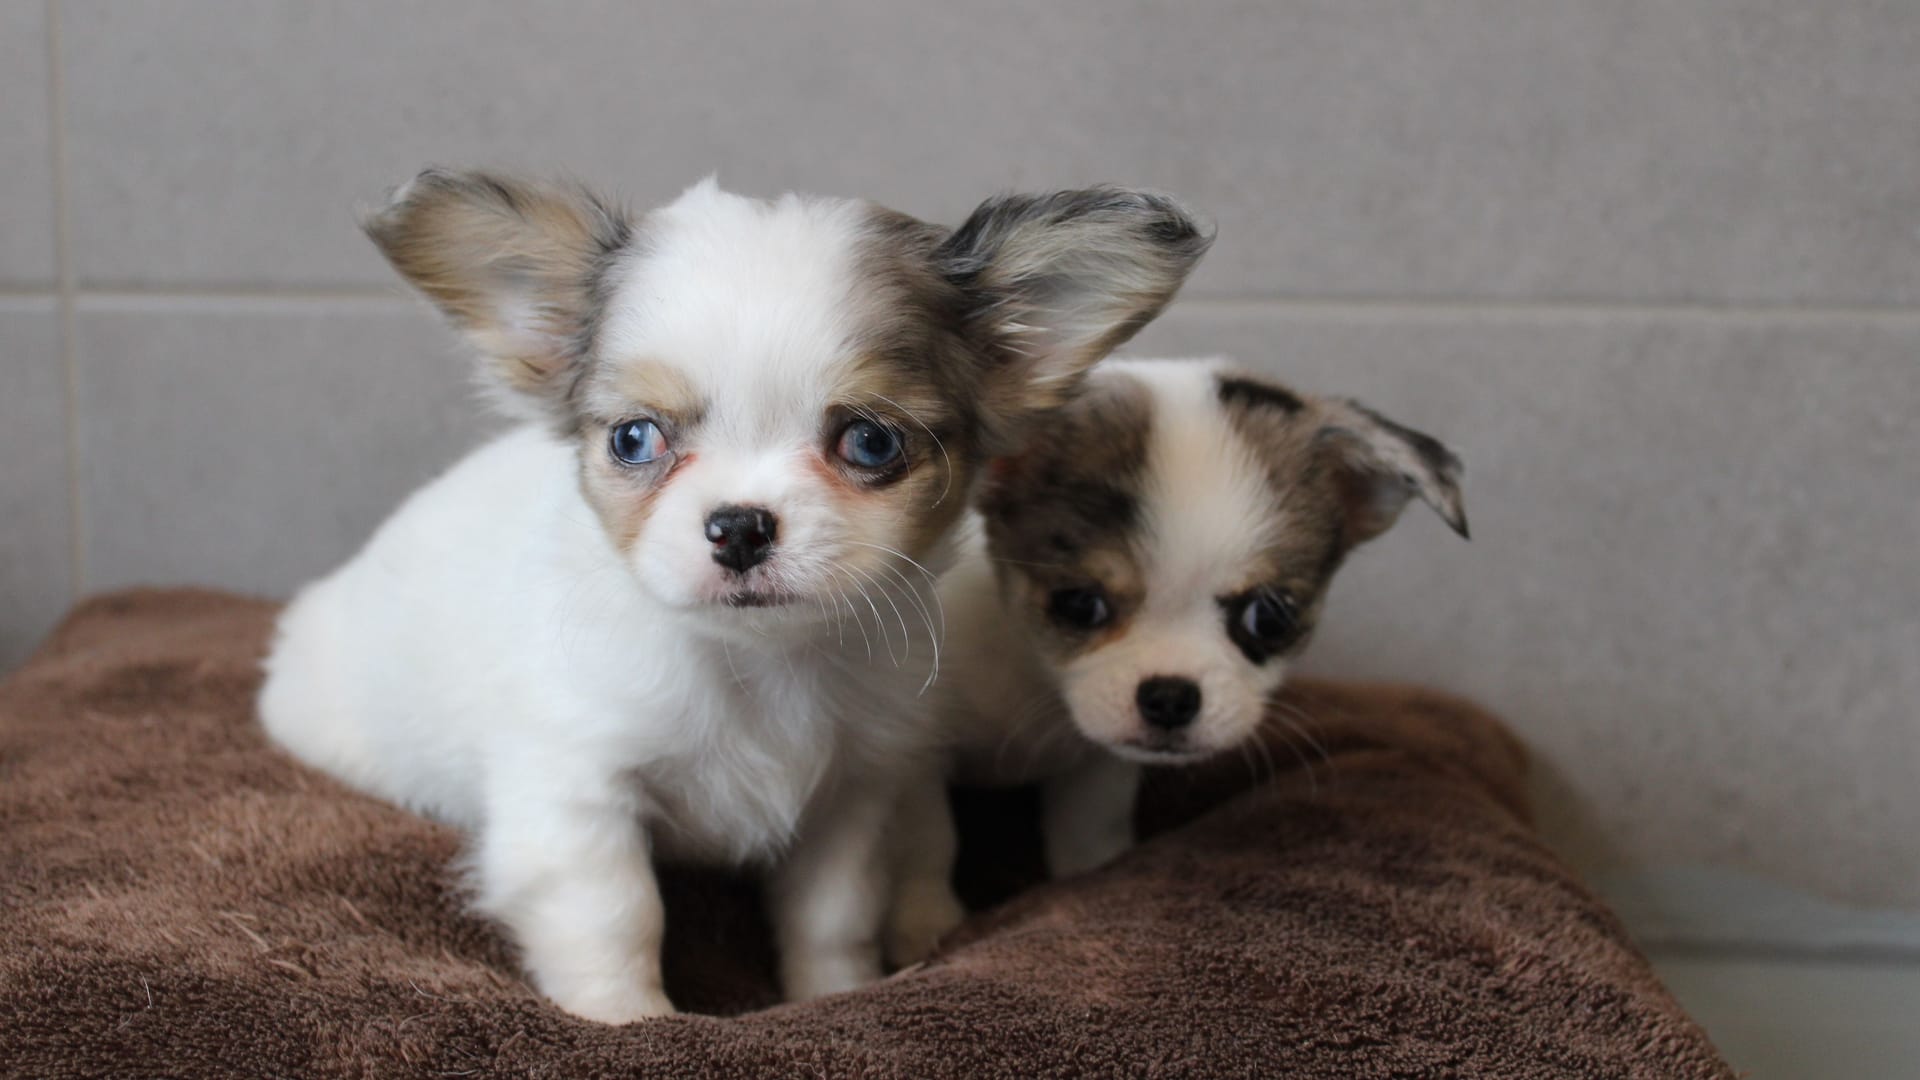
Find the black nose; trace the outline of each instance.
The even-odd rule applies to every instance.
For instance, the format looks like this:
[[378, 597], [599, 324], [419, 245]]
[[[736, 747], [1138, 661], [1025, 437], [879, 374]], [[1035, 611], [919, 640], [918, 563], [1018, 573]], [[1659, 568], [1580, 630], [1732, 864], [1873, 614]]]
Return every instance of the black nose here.
[[1154, 676], [1141, 681], [1136, 692], [1136, 703], [1141, 716], [1150, 727], [1166, 730], [1176, 730], [1189, 725], [1198, 713], [1202, 698], [1200, 687], [1191, 679], [1175, 676]]
[[724, 506], [710, 513], [705, 524], [705, 536], [713, 545], [712, 556], [716, 562], [738, 573], [743, 573], [765, 560], [770, 553], [777, 533], [777, 519], [772, 512], [760, 507]]

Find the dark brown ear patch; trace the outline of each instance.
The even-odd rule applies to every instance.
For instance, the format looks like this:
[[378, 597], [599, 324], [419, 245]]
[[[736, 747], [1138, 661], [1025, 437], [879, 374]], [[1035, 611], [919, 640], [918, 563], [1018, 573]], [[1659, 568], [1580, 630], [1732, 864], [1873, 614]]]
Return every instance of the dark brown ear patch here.
[[1218, 397], [1222, 404], [1229, 407], [1264, 408], [1277, 410], [1288, 415], [1298, 414], [1305, 407], [1302, 399], [1287, 389], [1272, 384], [1241, 376], [1221, 375], [1218, 379]]
[[1072, 574], [1076, 563], [1094, 552], [1128, 547], [1141, 518], [1140, 498], [1153, 421], [1150, 392], [1134, 380], [1109, 379], [1094, 386], [1067, 405], [1037, 420], [1027, 446], [1018, 454], [995, 462], [980, 497], [995, 557], [1026, 563], [1047, 564]]

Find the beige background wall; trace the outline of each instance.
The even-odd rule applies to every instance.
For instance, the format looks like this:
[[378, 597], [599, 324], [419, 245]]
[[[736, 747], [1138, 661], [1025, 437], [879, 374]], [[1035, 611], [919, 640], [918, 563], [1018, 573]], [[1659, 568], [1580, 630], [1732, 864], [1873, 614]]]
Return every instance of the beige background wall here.
[[[1795, 943], [1919, 941], [1920, 750], [1920, 5], [1907, 0], [1463, 0], [1449, 4], [1168, 2], [705, 4], [0, 1], [0, 665], [13, 663], [77, 593], [135, 582], [204, 582], [278, 594], [345, 557], [397, 498], [482, 435], [451, 340], [399, 290], [353, 225], [352, 210], [427, 161], [569, 170], [650, 204], [714, 168], [734, 188], [860, 194], [949, 221], [994, 189], [1118, 180], [1175, 190], [1219, 220], [1222, 238], [1184, 301], [1140, 342], [1141, 351], [1227, 353], [1312, 388], [1355, 394], [1463, 449], [1476, 540], [1465, 546], [1420, 514], [1350, 565], [1313, 663], [1325, 671], [1425, 680], [1483, 697], [1540, 748], [1547, 821], [1651, 937]], [[1868, 919], [1831, 902], [1887, 908]]]

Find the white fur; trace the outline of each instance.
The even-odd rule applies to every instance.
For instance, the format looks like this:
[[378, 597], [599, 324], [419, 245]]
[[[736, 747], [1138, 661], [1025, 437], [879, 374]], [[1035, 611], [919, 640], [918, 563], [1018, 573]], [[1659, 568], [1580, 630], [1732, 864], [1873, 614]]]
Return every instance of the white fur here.
[[[807, 460], [836, 364], [845, 362], [846, 265], [854, 221], [849, 204], [751, 203], [702, 184], [663, 214], [653, 256], [628, 267], [606, 331], [606, 355], [685, 358], [714, 403], [698, 460], [668, 486], [632, 548], [618, 551], [580, 490], [578, 447], [529, 426], [486, 445], [407, 501], [348, 565], [302, 592], [285, 613], [260, 704], [267, 731], [299, 757], [375, 794], [478, 833], [472, 859], [479, 906], [512, 928], [539, 988], [573, 1013], [614, 1023], [669, 1012], [657, 962], [662, 919], [651, 856], [768, 866], [786, 988], [796, 998], [848, 989], [879, 975], [877, 932], [885, 884], [876, 849], [899, 772], [928, 734], [919, 693], [931, 674], [930, 625], [896, 613], [924, 602], [881, 572], [889, 557], [861, 546], [891, 534], [877, 523], [835, 514]], [[764, 504], [781, 514], [780, 584], [810, 599], [787, 607], [733, 612], [709, 603], [728, 588], [700, 528], [705, 513], [721, 502]]]

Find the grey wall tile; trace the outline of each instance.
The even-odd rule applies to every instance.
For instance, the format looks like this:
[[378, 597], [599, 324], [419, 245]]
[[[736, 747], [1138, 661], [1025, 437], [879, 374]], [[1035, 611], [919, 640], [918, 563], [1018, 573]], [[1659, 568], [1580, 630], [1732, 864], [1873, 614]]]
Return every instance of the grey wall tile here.
[[1334, 588], [1310, 669], [1427, 683], [1475, 695], [1507, 716], [1538, 750], [1549, 825], [1597, 870], [1610, 863], [1715, 864], [1759, 873], [1847, 901], [1920, 906], [1920, 801], [1912, 797], [1920, 759], [1913, 704], [1920, 692], [1920, 581], [1915, 555], [1920, 519], [1914, 479], [1920, 440], [1920, 316], [1863, 320], [1712, 316], [1642, 319], [1189, 305], [1148, 330], [1134, 352], [1227, 353], [1306, 388], [1359, 396], [1394, 418], [1442, 437], [1463, 452], [1473, 542], [1460, 543], [1416, 504], [1397, 530], [1355, 556]]
[[71, 601], [72, 546], [67, 458], [65, 390], [55, 305], [51, 299], [0, 298], [0, 673], [9, 670], [23, 658]]
[[346, 559], [402, 498], [497, 427], [475, 407], [467, 362], [432, 315], [406, 302], [226, 302], [90, 301], [79, 309], [76, 332], [86, 579], [91, 589], [138, 583], [204, 583], [280, 595]]
[[113, 2], [66, 3], [76, 261], [83, 280], [111, 284], [360, 285], [385, 276], [349, 226], [350, 208], [429, 161], [573, 169], [650, 204], [712, 168], [744, 190], [802, 189], [867, 195], [949, 221], [994, 188], [1121, 180], [1171, 188], [1217, 216], [1223, 235], [1196, 288], [1214, 294], [1471, 296], [1883, 304], [1920, 303], [1920, 148], [1912, 109], [1920, 93], [1920, 6], [1893, 0], [1700, 0], [1696, 3], [1476, 0], [1440, 5], [1070, 2], [1049, 4], [903, 5], [870, 0], [663, 5], [467, 3]]
[[0, 0], [0, 102], [6, 103], [0, 110], [0, 285], [17, 287], [46, 286], [55, 280], [51, 146], [49, 135], [49, 75], [45, 0]]
[[[1445, 437], [1465, 453], [1475, 541], [1462, 544], [1420, 509], [1346, 569], [1308, 667], [1334, 673], [1427, 681], [1480, 697], [1510, 718], [1541, 754], [1550, 823], [1596, 865], [1703, 863], [1746, 869], [1847, 900], [1920, 906], [1920, 806], [1909, 795], [1920, 764], [1909, 705], [1920, 693], [1920, 577], [1913, 574], [1912, 538], [1920, 532], [1910, 473], [1920, 449], [1920, 319], [1666, 317], [1623, 321], [1550, 313], [1516, 315], [1189, 304], [1149, 331], [1136, 352], [1228, 352], [1308, 388], [1359, 395], [1392, 416]], [[426, 312], [389, 302], [93, 303], [82, 305], [79, 327], [86, 552], [91, 582], [201, 581], [279, 593], [344, 559], [400, 498], [493, 427], [470, 408], [464, 360]]]

